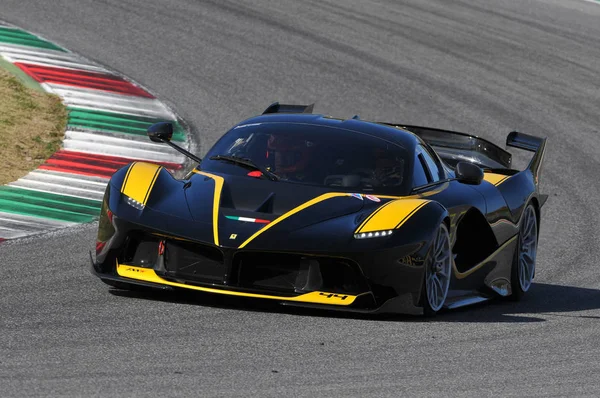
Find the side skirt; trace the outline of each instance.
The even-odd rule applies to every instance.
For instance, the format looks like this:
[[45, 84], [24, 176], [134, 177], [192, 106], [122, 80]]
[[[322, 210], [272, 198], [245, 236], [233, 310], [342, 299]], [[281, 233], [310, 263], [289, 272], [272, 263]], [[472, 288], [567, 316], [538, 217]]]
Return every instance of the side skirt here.
[[492, 297], [482, 295], [475, 293], [465, 295], [461, 296], [457, 296], [447, 299], [444, 308], [449, 309], [453, 309], [467, 306], [472, 305], [486, 301], [490, 300]]

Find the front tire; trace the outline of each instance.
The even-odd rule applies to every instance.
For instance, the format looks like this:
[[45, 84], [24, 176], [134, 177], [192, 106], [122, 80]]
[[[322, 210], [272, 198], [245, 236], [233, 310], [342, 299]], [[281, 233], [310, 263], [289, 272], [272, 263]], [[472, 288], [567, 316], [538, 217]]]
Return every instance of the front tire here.
[[452, 267], [452, 256], [449, 233], [446, 225], [442, 223], [436, 232], [429, 255], [425, 263], [424, 282], [422, 290], [421, 299], [424, 315], [427, 317], [435, 315], [444, 306], [447, 296], [451, 277]]
[[535, 273], [535, 267], [538, 239], [538, 223], [535, 209], [532, 204], [528, 204], [523, 213], [520, 225], [517, 245], [511, 271], [512, 300], [517, 301], [521, 300], [525, 294], [530, 289]]

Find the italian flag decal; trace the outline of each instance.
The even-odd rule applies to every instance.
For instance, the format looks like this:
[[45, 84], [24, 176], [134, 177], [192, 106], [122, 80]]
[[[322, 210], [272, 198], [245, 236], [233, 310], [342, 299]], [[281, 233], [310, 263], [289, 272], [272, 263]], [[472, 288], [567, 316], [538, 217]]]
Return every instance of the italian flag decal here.
[[173, 140], [185, 148], [189, 148], [187, 134], [172, 111], [143, 88], [122, 76], [26, 31], [10, 26], [0, 25], [0, 57], [9, 62], [21, 76], [39, 89], [58, 95], [67, 107], [68, 121], [62, 148], [37, 169], [16, 181], [0, 187], [0, 241], [25, 236], [79, 223], [93, 221], [99, 214], [102, 197], [110, 176], [118, 169], [134, 161], [144, 161], [158, 163], [173, 171], [182, 168], [185, 158], [168, 146], [150, 142], [146, 136], [147, 126], [165, 120], [174, 124]]
[[227, 218], [233, 220], [244, 222], [267, 224], [271, 222], [270, 220], [252, 218], [233, 216], [224, 216]]

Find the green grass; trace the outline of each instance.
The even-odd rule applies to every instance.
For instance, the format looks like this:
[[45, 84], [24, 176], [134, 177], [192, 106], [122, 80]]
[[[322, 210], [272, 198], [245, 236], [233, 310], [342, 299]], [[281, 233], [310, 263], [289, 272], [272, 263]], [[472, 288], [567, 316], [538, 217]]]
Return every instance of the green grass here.
[[0, 69], [0, 184], [5, 184], [19, 178], [40, 165], [60, 147], [67, 122], [67, 112], [59, 97], [28, 88], [14, 75], [4, 69]]

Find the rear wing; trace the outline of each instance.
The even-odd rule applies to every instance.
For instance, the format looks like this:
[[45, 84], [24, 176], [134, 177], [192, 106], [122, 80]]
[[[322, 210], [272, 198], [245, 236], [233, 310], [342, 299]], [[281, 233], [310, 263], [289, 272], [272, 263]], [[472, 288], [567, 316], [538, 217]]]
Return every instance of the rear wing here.
[[512, 158], [511, 154], [495, 144], [482, 138], [473, 135], [457, 132], [426, 127], [385, 123], [379, 123], [410, 131], [419, 137], [433, 148], [440, 157], [450, 165], [454, 166], [460, 161], [468, 161], [490, 169], [511, 168]]
[[542, 138], [514, 131], [507, 136], [506, 143], [507, 146], [513, 147], [533, 152], [535, 152], [527, 168], [532, 172], [536, 185], [538, 184], [541, 166], [545, 152], [546, 138]]
[[[490, 169], [510, 169], [512, 158], [511, 154], [498, 146], [484, 139], [467, 134], [456, 132], [425, 127], [414, 126], [385, 123], [381, 123], [410, 131], [434, 148], [440, 157], [452, 166], [462, 160], [469, 161]], [[526, 150], [534, 153], [526, 169], [531, 172], [537, 189], [539, 185], [539, 177], [547, 139], [514, 131], [508, 134], [506, 141], [506, 146]], [[546, 202], [548, 195], [539, 194], [540, 207]]]
[[269, 106], [262, 114], [283, 113], [307, 113], [309, 114], [313, 112], [314, 103], [309, 105], [285, 104], [280, 104], [279, 102], [275, 102]]
[[[527, 167], [533, 175], [535, 186], [539, 187], [539, 176], [543, 159], [545, 152], [545, 148], [547, 139], [534, 136], [514, 131], [507, 136], [506, 143], [507, 146], [513, 147], [533, 152], [535, 152]], [[548, 198], [549, 195], [539, 194], [540, 207], [544, 205]]]

